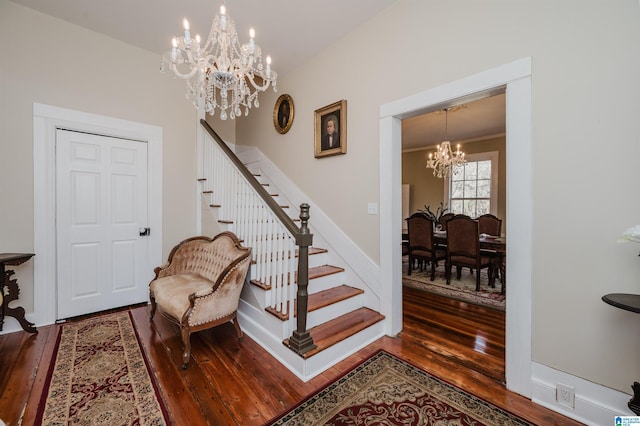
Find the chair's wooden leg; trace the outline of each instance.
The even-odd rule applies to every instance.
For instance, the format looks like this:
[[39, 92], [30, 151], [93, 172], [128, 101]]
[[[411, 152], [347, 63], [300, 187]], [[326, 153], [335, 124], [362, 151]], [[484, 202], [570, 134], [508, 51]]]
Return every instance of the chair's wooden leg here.
[[155, 298], [153, 294], [154, 293], [150, 293], [151, 310], [150, 313], [150, 321], [152, 321], [154, 317], [156, 310], [157, 307]]
[[489, 266], [488, 273], [489, 281], [489, 285], [491, 288], [495, 288], [495, 284], [496, 274], [493, 263], [492, 262]]
[[412, 271], [413, 265], [414, 260], [412, 255], [410, 253], [409, 257], [408, 266], [407, 276], [408, 275], [410, 276]]
[[243, 336], [243, 333], [240, 327], [237, 317], [232, 320], [232, 322], [233, 324], [237, 333], [238, 339], [241, 340], [242, 340]]
[[431, 273], [430, 280], [434, 282], [435, 276], [436, 262], [432, 260], [431, 263]]
[[187, 368], [190, 360], [191, 349], [190, 342], [190, 331], [189, 327], [183, 327], [181, 331], [184, 348], [183, 357], [183, 361], [182, 368], [183, 370]]
[[480, 275], [479, 270], [478, 268], [478, 273], [476, 275], [476, 292], [480, 291]]
[[445, 262], [445, 270], [446, 284], [450, 284], [451, 274], [451, 265], [449, 262]]

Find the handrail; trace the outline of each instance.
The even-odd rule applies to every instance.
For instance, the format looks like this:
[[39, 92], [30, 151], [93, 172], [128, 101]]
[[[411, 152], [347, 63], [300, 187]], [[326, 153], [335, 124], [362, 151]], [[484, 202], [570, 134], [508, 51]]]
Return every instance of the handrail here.
[[201, 118], [200, 123], [216, 142], [223, 151], [249, 183], [287, 229], [296, 239], [296, 243], [300, 246], [299, 238], [300, 230], [295, 223], [269, 194], [242, 162], [205, 120]]
[[295, 240], [297, 246], [299, 246], [298, 263], [296, 282], [297, 286], [296, 305], [296, 327], [288, 341], [288, 346], [295, 352], [302, 355], [316, 347], [309, 332], [306, 328], [307, 323], [308, 299], [308, 248], [312, 245], [313, 237], [308, 227], [309, 213], [309, 204], [303, 203], [300, 207], [301, 228], [299, 228], [274, 199], [265, 189], [234, 153], [204, 119], [200, 119], [200, 123], [248, 183], [255, 191]]

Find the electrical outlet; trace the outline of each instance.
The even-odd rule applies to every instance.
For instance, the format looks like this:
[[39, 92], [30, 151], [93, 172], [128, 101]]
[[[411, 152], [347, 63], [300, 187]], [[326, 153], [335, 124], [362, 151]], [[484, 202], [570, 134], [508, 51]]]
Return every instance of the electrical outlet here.
[[575, 392], [573, 387], [566, 385], [558, 383], [556, 389], [556, 401], [562, 405], [572, 408], [575, 408]]
[[378, 207], [377, 203], [368, 203], [367, 210], [369, 215], [376, 215], [378, 212]]

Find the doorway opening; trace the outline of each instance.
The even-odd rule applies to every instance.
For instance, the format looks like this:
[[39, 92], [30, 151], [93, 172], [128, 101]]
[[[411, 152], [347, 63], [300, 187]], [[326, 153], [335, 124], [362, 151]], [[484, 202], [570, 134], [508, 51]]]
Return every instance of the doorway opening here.
[[[485, 98], [460, 103], [453, 99], [445, 108], [402, 119], [403, 234], [408, 236], [406, 218], [415, 213], [427, 209], [438, 217], [444, 214], [465, 214], [473, 218], [489, 212], [502, 220], [500, 236], [505, 237], [506, 223], [506, 179], [505, 90], [499, 93], [489, 92]], [[497, 276], [494, 287], [490, 287], [486, 268], [481, 275], [481, 290], [476, 290], [475, 276], [480, 272], [464, 269], [460, 278], [452, 277], [449, 285], [445, 283], [444, 260], [437, 262], [433, 279], [428, 265], [409, 265], [407, 254], [402, 259], [403, 271], [403, 284], [445, 297], [500, 310], [505, 310], [505, 297], [503, 293], [504, 277]], [[432, 169], [426, 167], [429, 156], [443, 140], [448, 140], [464, 153], [467, 163], [464, 170], [451, 177], [437, 177]], [[487, 335], [499, 332], [504, 336], [504, 313], [498, 322], [478, 323], [476, 333]], [[504, 382], [504, 351], [495, 354], [499, 360], [495, 370], [502, 364], [501, 372], [495, 378]], [[461, 317], [469, 315], [464, 309], [467, 304], [451, 306], [460, 306], [462, 310], [451, 312]], [[451, 196], [469, 198], [465, 201], [451, 201]], [[471, 167], [483, 161], [483, 168]], [[483, 373], [483, 365], [478, 364], [479, 372]]]
[[381, 282], [390, 284], [383, 288], [382, 299], [391, 301], [389, 308], [383, 309], [383, 314], [388, 318], [385, 324], [387, 334], [394, 335], [402, 329], [401, 238], [401, 162], [402, 119], [439, 109], [448, 104], [468, 101], [489, 96], [494, 91], [504, 91], [506, 95], [506, 123], [507, 197], [506, 215], [509, 219], [506, 227], [507, 243], [507, 275], [511, 284], [507, 293], [506, 332], [506, 385], [508, 389], [530, 398], [532, 385], [531, 334], [532, 222], [533, 203], [532, 199], [531, 128], [531, 58], [527, 58], [486, 71], [380, 106], [380, 205], [390, 205], [389, 209], [380, 210], [380, 262]]

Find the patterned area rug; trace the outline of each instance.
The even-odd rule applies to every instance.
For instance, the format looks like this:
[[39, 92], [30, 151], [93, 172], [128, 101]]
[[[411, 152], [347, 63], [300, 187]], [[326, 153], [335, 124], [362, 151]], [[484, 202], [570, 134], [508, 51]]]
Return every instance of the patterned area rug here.
[[531, 425], [527, 421], [443, 381], [384, 351], [379, 351], [342, 377], [300, 403], [288, 412], [267, 423], [267, 425], [457, 425]]
[[455, 266], [452, 271], [452, 277], [450, 285], [446, 285], [445, 268], [441, 261], [437, 268], [434, 281], [430, 281], [430, 267], [425, 268], [422, 272], [418, 269], [412, 270], [411, 276], [407, 275], [407, 269], [408, 265], [406, 257], [403, 261], [403, 285], [467, 302], [492, 308], [502, 310], [506, 309], [505, 296], [500, 294], [502, 285], [498, 278], [496, 280], [494, 289], [488, 286], [488, 277], [486, 269], [481, 271], [481, 287], [479, 292], [475, 292], [476, 281], [475, 274], [471, 274], [468, 268], [463, 268], [460, 281], [455, 278]]
[[166, 412], [149, 372], [147, 362], [142, 351], [128, 311], [63, 324], [61, 328], [55, 352], [39, 408], [37, 424], [50, 425], [168, 425]]

